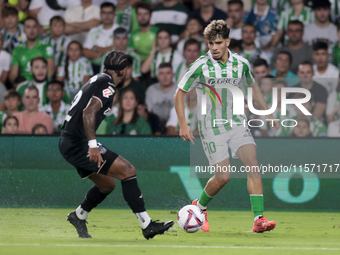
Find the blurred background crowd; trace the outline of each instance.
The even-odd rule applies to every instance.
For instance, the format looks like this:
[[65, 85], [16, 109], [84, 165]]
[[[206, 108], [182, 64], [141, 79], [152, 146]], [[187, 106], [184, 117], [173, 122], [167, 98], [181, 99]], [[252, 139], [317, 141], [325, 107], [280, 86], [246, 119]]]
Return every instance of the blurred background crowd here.
[[[272, 130], [264, 118], [247, 113], [250, 119], [262, 119], [266, 125], [250, 128], [255, 137], [340, 137], [340, 87], [339, 83], [340, 41], [339, 23], [340, 13], [340, 0], [150, 0], [115, 0], [109, 1], [87, 0], [0, 0], [0, 134], [58, 134], [73, 98], [90, 77], [103, 71], [103, 61], [107, 53], [113, 50], [122, 51], [129, 55], [126, 81], [115, 96], [113, 105], [107, 117], [97, 131], [97, 135], [178, 135], [179, 129], [173, 98], [178, 83], [192, 63], [209, 49], [201, 33], [211, 20], [224, 19], [230, 27], [230, 50], [246, 58], [252, 67], [253, 74], [260, 86], [269, 107], [272, 103], [272, 89], [276, 87], [278, 94], [278, 106], [273, 115], [288, 126], [297, 121], [296, 127], [282, 127], [278, 130]], [[281, 89], [285, 87], [298, 87], [308, 89], [312, 94], [311, 100], [303, 105], [313, 116], [307, 116], [298, 108], [291, 105], [287, 107], [286, 115], [281, 115]], [[188, 123], [197, 136], [196, 95], [194, 90], [187, 94], [186, 113]], [[296, 99], [304, 97], [297, 93], [285, 96]]]

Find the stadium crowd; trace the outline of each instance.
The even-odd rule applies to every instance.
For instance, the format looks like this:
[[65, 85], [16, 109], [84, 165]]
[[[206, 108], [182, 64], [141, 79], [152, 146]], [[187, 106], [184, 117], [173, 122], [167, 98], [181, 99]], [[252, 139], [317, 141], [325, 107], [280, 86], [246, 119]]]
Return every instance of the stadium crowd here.
[[[340, 89], [339, 76], [340, 54], [340, 0], [195, 0], [191, 1], [167, 0], [115, 0], [111, 1], [89, 0], [0, 0], [1, 9], [0, 16], [0, 134], [58, 134], [72, 101], [79, 90], [93, 75], [103, 71], [103, 61], [108, 52], [115, 49], [129, 54], [126, 80], [115, 96], [113, 106], [96, 133], [106, 135], [178, 135], [178, 122], [173, 100], [178, 83], [192, 63], [209, 49], [202, 35], [203, 30], [211, 20], [225, 19], [230, 27], [230, 50], [246, 58], [253, 69], [253, 74], [260, 86], [270, 109], [272, 102], [272, 88], [278, 88], [278, 105], [273, 115], [280, 120], [297, 121], [297, 127], [282, 127], [277, 130], [271, 129], [268, 123], [259, 128], [250, 128], [255, 137], [340, 137]], [[281, 89], [285, 87], [296, 87], [308, 89], [313, 97], [304, 106], [313, 116], [307, 116], [296, 106], [287, 107], [287, 115], [281, 115]], [[187, 94], [186, 115], [194, 134], [198, 134], [196, 112], [197, 98], [194, 90]], [[300, 93], [285, 95], [295, 99], [302, 98]], [[247, 112], [250, 119], [266, 119]]]

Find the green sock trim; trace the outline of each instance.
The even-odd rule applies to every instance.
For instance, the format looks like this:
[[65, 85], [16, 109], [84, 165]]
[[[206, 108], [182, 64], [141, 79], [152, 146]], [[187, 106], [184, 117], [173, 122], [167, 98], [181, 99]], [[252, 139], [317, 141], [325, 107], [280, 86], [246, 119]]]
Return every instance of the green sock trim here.
[[258, 216], [259, 215], [263, 215], [264, 208], [263, 195], [250, 195], [250, 199], [253, 213], [254, 213], [254, 217]]
[[210, 197], [206, 192], [204, 188], [203, 191], [202, 191], [199, 199], [199, 203], [203, 206], [206, 207], [212, 199], [214, 197]]

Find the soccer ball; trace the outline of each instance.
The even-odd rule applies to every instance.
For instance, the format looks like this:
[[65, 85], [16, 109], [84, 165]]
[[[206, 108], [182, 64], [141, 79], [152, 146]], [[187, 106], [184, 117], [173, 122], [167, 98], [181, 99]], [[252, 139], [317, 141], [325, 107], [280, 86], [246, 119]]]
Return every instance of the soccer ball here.
[[188, 233], [192, 233], [196, 232], [201, 229], [205, 221], [205, 216], [201, 209], [195, 205], [188, 205], [184, 207], [178, 212], [177, 219], [178, 224], [181, 229]]

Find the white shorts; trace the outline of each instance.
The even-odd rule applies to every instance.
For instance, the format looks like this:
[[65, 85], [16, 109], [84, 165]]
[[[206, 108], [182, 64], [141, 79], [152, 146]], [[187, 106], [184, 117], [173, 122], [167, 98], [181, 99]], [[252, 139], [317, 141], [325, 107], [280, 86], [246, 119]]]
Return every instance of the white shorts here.
[[202, 144], [210, 165], [216, 164], [228, 158], [229, 158], [229, 154], [228, 149], [231, 148], [232, 158], [238, 158], [236, 154], [237, 150], [242, 146], [248, 144], [252, 144], [256, 145], [252, 135], [248, 127], [238, 126], [238, 127], [224, 133], [217, 135], [207, 135], [203, 134], [205, 139], [202, 139]]

